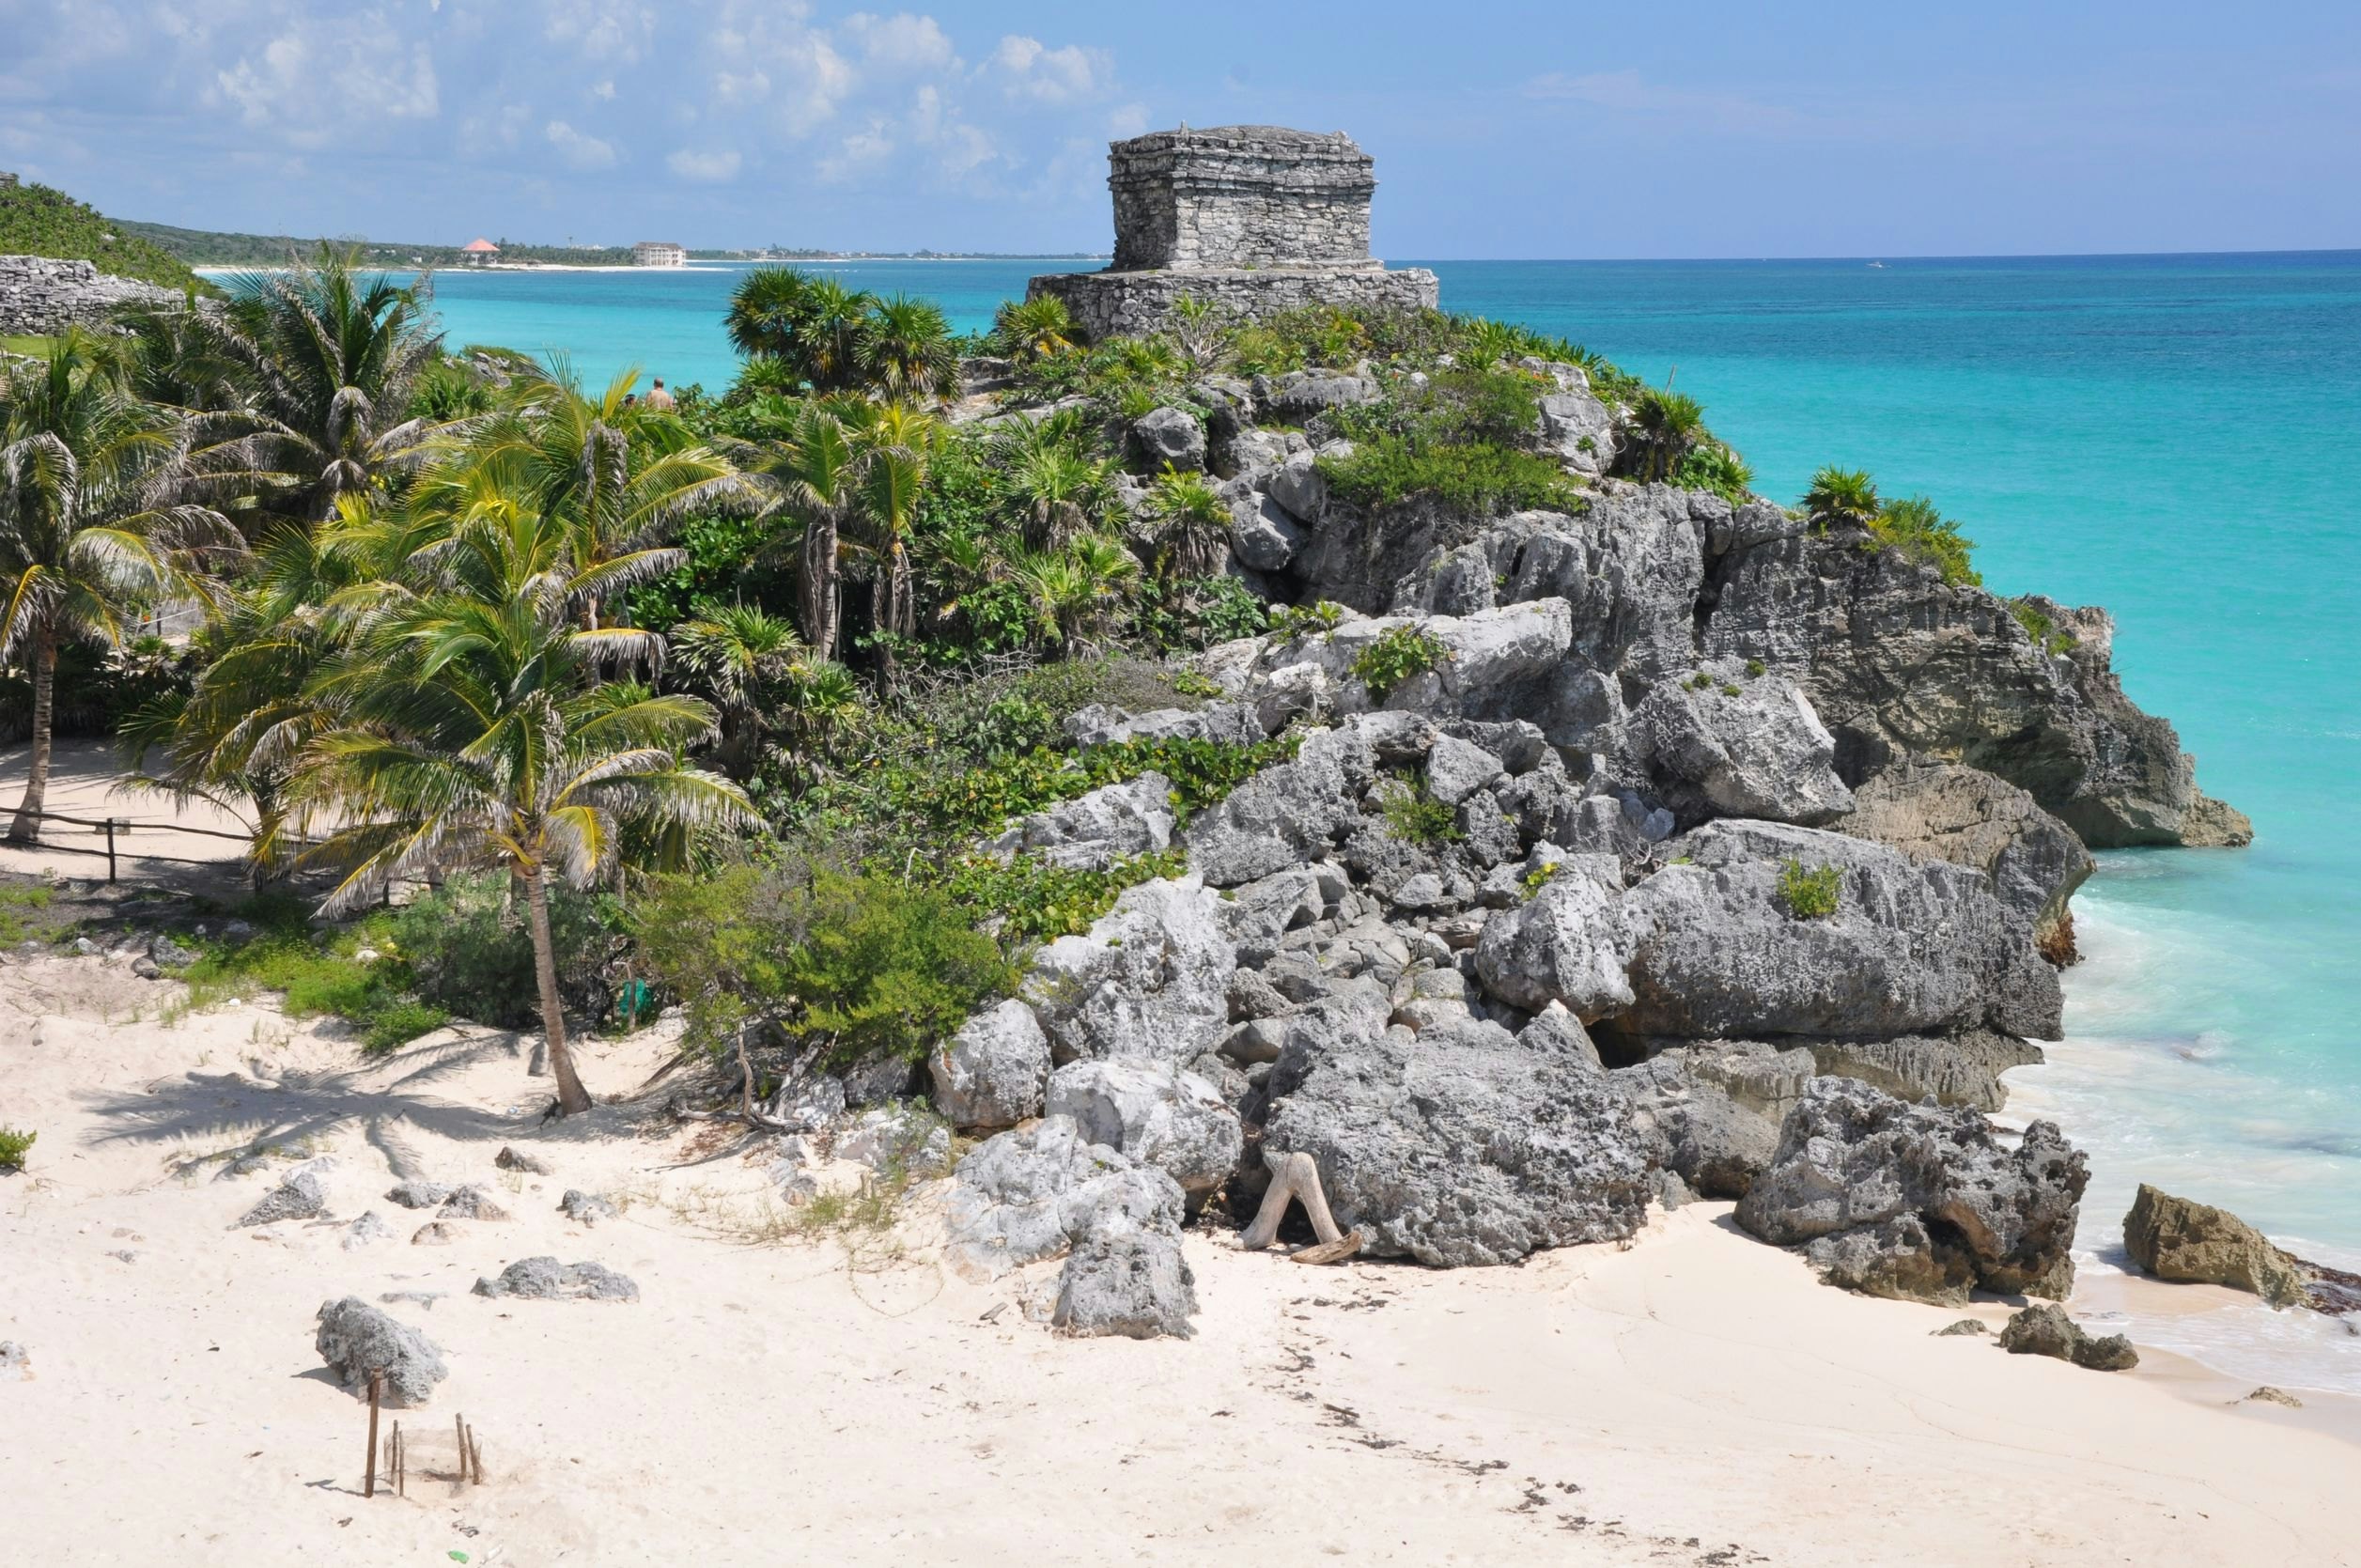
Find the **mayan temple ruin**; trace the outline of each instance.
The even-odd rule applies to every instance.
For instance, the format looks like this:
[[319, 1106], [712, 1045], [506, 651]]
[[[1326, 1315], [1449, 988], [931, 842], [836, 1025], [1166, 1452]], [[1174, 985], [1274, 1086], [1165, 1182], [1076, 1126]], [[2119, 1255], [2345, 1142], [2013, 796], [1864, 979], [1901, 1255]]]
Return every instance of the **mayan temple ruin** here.
[[1045, 275], [1031, 279], [1027, 296], [1054, 295], [1064, 300], [1078, 325], [1092, 337], [1153, 331], [1178, 299], [1195, 297], [1249, 318], [1308, 305], [1435, 307], [1438, 295], [1435, 273], [1421, 269], [1389, 270], [1369, 255], [1370, 200], [1375, 187], [1372, 160], [1349, 136], [1253, 125], [1154, 132], [1111, 145], [1109, 179], [1116, 227], [1113, 261], [1104, 272]]

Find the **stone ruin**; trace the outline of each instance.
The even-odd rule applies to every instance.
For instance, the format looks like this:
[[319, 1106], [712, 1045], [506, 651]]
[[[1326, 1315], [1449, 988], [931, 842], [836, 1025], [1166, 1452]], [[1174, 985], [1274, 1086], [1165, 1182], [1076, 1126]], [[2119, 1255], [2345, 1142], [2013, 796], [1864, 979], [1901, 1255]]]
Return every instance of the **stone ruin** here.
[[1372, 159], [1347, 136], [1254, 125], [1154, 132], [1111, 145], [1110, 160], [1116, 237], [1112, 264], [1104, 272], [1043, 275], [1029, 281], [1028, 299], [1052, 295], [1064, 301], [1079, 327], [1091, 338], [1156, 331], [1178, 300], [1189, 296], [1219, 306], [1235, 318], [1251, 319], [1311, 305], [1408, 309], [1436, 307], [1439, 289], [1434, 273], [1421, 269], [1389, 270], [1369, 256], [1369, 206], [1375, 185]]

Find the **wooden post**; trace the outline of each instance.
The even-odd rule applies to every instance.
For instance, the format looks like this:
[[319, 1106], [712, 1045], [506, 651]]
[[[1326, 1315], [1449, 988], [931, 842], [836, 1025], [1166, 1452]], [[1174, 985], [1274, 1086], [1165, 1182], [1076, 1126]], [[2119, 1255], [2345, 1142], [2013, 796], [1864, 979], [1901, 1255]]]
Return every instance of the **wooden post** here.
[[467, 1429], [469, 1459], [473, 1484], [481, 1485], [484, 1482], [480, 1445], [471, 1424]]
[[116, 819], [111, 816], [104, 819], [104, 829], [107, 844], [108, 879], [111, 884], [116, 880]]
[[455, 1414], [455, 1432], [458, 1460], [458, 1479], [463, 1483], [469, 1480], [470, 1470], [467, 1434], [463, 1417]]
[[367, 1440], [368, 1465], [365, 1487], [365, 1498], [373, 1498], [378, 1468], [378, 1436], [383, 1372], [380, 1369], [370, 1372], [368, 1386], [369, 1409]]

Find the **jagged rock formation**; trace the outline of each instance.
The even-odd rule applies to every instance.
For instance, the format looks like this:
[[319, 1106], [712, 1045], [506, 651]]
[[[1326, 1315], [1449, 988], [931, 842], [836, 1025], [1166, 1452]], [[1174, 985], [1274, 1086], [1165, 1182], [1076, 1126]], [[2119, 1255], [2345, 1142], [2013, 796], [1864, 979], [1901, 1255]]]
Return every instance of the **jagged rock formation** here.
[[1077, 324], [1093, 338], [1155, 331], [1184, 296], [1215, 305], [1242, 320], [1316, 304], [1399, 310], [1435, 307], [1439, 290], [1434, 274], [1424, 270], [1388, 271], [1368, 255], [1372, 160], [1348, 137], [1255, 125], [1154, 132], [1110, 145], [1110, 179], [1116, 241], [1111, 267], [1104, 272], [1046, 275], [1030, 280], [1027, 296], [1062, 298]]
[[2142, 1183], [2122, 1225], [2126, 1251], [2142, 1270], [2166, 1281], [2214, 1283], [2257, 1294], [2276, 1308], [2306, 1306], [2333, 1314], [2361, 1312], [2361, 1277], [2307, 1261], [2278, 1248], [2259, 1232], [2228, 1211], [2173, 1196]]
[[349, 1296], [320, 1306], [315, 1349], [344, 1388], [365, 1399], [371, 1374], [381, 1371], [385, 1375], [383, 1398], [396, 1406], [416, 1406], [427, 1402], [435, 1386], [449, 1374], [438, 1348], [421, 1333], [355, 1296]]

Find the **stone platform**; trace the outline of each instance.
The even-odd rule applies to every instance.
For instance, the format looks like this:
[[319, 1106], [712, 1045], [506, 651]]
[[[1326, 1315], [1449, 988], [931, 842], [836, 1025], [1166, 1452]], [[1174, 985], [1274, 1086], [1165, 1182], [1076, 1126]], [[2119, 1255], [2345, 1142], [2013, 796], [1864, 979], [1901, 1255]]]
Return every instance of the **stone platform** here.
[[1282, 312], [1314, 306], [1387, 310], [1437, 309], [1439, 294], [1437, 274], [1423, 269], [1389, 270], [1372, 261], [1355, 266], [1157, 270], [1040, 275], [1028, 281], [1027, 299], [1054, 295], [1064, 303], [1077, 326], [1090, 339], [1153, 333], [1164, 324], [1174, 303], [1185, 297], [1215, 303], [1234, 319], [1259, 320]]

